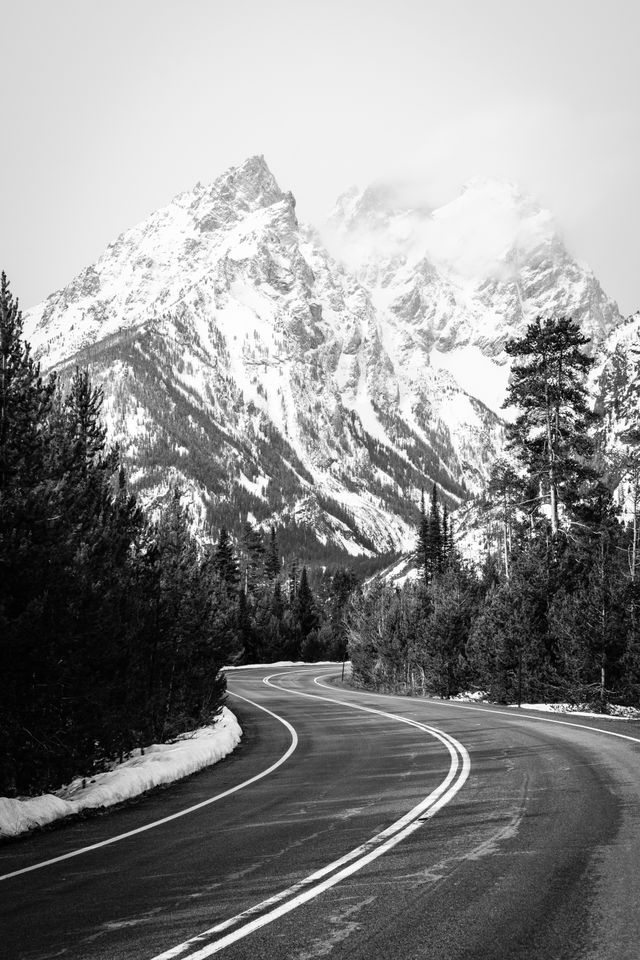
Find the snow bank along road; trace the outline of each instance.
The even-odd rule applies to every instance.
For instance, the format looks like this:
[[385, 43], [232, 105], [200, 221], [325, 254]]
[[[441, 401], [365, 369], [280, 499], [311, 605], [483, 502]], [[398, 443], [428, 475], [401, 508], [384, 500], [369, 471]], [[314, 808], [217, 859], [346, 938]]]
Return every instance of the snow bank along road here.
[[[229, 674], [230, 703], [246, 734], [236, 752], [210, 770], [106, 816], [76, 823], [0, 847], [0, 954], [10, 960], [60, 957], [151, 960], [201, 960], [212, 955], [257, 960], [309, 960], [319, 957], [403, 960], [410, 958], [639, 960], [640, 956], [640, 725], [527, 715], [485, 707], [387, 697], [356, 692], [327, 681], [331, 667], [254, 668]], [[172, 816], [207, 799], [213, 801], [182, 816]]]

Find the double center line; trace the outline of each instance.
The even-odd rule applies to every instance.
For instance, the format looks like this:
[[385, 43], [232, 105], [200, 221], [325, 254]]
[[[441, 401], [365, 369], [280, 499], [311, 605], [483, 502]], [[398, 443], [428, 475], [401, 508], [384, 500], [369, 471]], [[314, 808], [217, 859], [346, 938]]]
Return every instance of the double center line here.
[[470, 759], [467, 751], [463, 745], [444, 731], [405, 717], [350, 702], [282, 687], [271, 681], [286, 674], [274, 674], [264, 679], [265, 684], [286, 693], [331, 703], [383, 717], [413, 726], [442, 743], [450, 754], [450, 768], [445, 778], [433, 791], [403, 816], [369, 840], [300, 881], [275, 895], [156, 956], [152, 960], [204, 960], [313, 899], [384, 854], [419, 828], [452, 799], [465, 783], [470, 771]]

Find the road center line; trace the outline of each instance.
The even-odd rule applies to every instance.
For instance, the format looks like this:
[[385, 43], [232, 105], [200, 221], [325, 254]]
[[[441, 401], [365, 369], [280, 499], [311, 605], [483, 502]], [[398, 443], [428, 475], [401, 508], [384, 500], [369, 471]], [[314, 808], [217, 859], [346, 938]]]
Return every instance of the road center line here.
[[298, 741], [297, 733], [291, 724], [286, 720], [265, 707], [236, 693], [231, 693], [234, 697], [245, 702], [270, 715], [284, 725], [291, 735], [291, 743], [286, 751], [278, 760], [265, 770], [241, 783], [219, 794], [160, 819], [126, 832], [96, 843], [85, 846], [56, 857], [10, 872], [0, 876], [0, 881], [5, 880], [40, 869], [112, 844], [133, 836], [155, 828], [199, 810], [220, 800], [268, 776], [285, 763], [297, 747]]
[[[383, 694], [350, 688], [349, 692], [361, 696], [374, 696], [383, 698], [400, 700], [404, 702], [422, 703], [435, 706], [446, 707], [504, 716], [513, 720], [524, 719], [572, 727], [606, 735], [640, 744], [640, 738], [597, 727], [548, 717], [486, 707], [475, 706], [457, 701], [435, 700], [430, 698], [408, 697], [400, 695]], [[314, 678], [314, 683], [320, 687], [334, 692], [336, 688], [320, 682], [324, 678], [338, 675], [336, 674], [324, 674], [320, 677]], [[344, 701], [335, 701], [337, 703], [347, 703]], [[311, 696], [307, 694], [300, 695]]]
[[281, 687], [271, 682], [276, 677], [289, 674], [272, 674], [262, 681], [269, 686], [289, 694], [330, 702], [405, 723], [431, 735], [446, 747], [451, 757], [450, 769], [442, 782], [425, 798], [406, 814], [366, 842], [302, 880], [277, 894], [156, 956], [152, 960], [175, 960], [178, 956], [185, 960], [203, 960], [313, 899], [382, 855], [416, 830], [455, 796], [467, 779], [470, 769], [469, 756], [464, 746], [448, 734], [420, 722], [360, 705]]

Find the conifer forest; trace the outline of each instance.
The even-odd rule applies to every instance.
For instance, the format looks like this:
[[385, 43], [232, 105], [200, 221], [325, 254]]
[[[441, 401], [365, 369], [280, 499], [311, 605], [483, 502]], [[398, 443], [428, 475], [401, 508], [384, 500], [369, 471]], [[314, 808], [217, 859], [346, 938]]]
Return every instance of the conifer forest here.
[[493, 464], [486, 493], [473, 504], [486, 541], [481, 564], [468, 562], [456, 545], [454, 520], [438, 485], [428, 483], [415, 510], [417, 578], [399, 587], [375, 572], [376, 564], [322, 566], [284, 531], [267, 522], [231, 530], [222, 515], [198, 540], [180, 487], [172, 488], [160, 507], [144, 512], [131, 489], [118, 447], [109, 445], [101, 416], [102, 393], [80, 367], [67, 378], [42, 374], [24, 339], [20, 309], [3, 274], [0, 292], [0, 753], [0, 794], [10, 796], [40, 793], [140, 748], [213, 720], [225, 699], [224, 665], [287, 660], [352, 660], [352, 682], [375, 690], [444, 697], [480, 690], [496, 702], [565, 701], [594, 704], [606, 712], [608, 702], [640, 704], [640, 603], [637, 513], [624, 523], [612, 495], [622, 481], [637, 494], [640, 434], [630, 436], [627, 459], [607, 460], [599, 440], [599, 420], [588, 401], [586, 381], [591, 363], [580, 328], [566, 317], [540, 318], [506, 346], [513, 363], [507, 403], [519, 413], [507, 426], [506, 456]]
[[[416, 550], [420, 579], [399, 589], [381, 583], [354, 597], [349, 616], [349, 649], [355, 682], [378, 689], [450, 697], [468, 691], [482, 691], [499, 703], [548, 702], [587, 703], [606, 713], [609, 701], [637, 705], [640, 701], [640, 655], [637, 499], [638, 467], [637, 436], [630, 436], [626, 455], [614, 461], [604, 458], [599, 442], [598, 417], [587, 404], [586, 377], [592, 362], [584, 349], [588, 341], [568, 318], [538, 318], [520, 339], [509, 340], [505, 349], [515, 359], [505, 406], [517, 407], [519, 414], [507, 427], [507, 455], [493, 464], [486, 494], [475, 505], [484, 526], [486, 549], [481, 567], [471, 567], [456, 550], [446, 506], [440, 506], [434, 485], [428, 511], [422, 498]], [[635, 511], [627, 524], [622, 521], [612, 493], [622, 481], [630, 488]]]

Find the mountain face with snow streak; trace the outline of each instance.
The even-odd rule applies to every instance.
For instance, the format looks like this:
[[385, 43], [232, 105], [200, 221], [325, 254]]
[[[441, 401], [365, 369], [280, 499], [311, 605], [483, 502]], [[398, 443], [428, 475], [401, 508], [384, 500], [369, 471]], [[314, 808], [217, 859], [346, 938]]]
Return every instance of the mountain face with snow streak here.
[[419, 331], [415, 346], [435, 368], [448, 370], [462, 387], [498, 413], [504, 397], [509, 370], [504, 345], [507, 338], [521, 335], [536, 316], [567, 315], [579, 322], [596, 349], [621, 318], [616, 304], [606, 296], [592, 271], [572, 258], [566, 250], [551, 214], [511, 183], [477, 180], [470, 182], [455, 200], [437, 209], [417, 209], [398, 206], [392, 189], [378, 186], [360, 192], [353, 190], [340, 197], [329, 222], [328, 241], [371, 294], [372, 301], [390, 326]]
[[428, 231], [438, 212], [390, 210], [385, 192], [344, 201], [335, 222], [342, 262], [330, 255], [317, 233], [298, 222], [293, 196], [281, 190], [262, 157], [253, 157], [206, 186], [198, 185], [113, 241], [97, 262], [26, 315], [25, 332], [45, 368], [57, 368], [63, 376], [77, 364], [88, 367], [105, 394], [104, 411], [111, 438], [120, 442], [134, 485], [147, 500], [162, 497], [173, 480], [188, 489], [200, 526], [239, 528], [247, 516], [262, 524], [277, 523], [282, 544], [310, 559], [411, 549], [421, 487], [437, 482], [452, 507], [480, 488], [502, 442], [502, 426], [490, 391], [477, 388], [463, 362], [469, 350], [477, 382], [505, 369], [501, 352], [504, 336], [522, 329], [523, 302], [552, 304], [551, 274], [563, 283], [576, 271], [572, 304], [582, 303], [594, 330], [606, 329], [616, 312], [587, 271], [577, 267], [556, 243], [533, 239], [519, 226], [518, 271], [502, 275], [493, 261], [511, 263], [501, 241], [515, 229], [509, 220], [481, 263], [480, 248], [454, 257], [451, 223], [435, 241]]
[[[596, 357], [596, 362], [591, 377], [592, 394], [597, 398], [597, 408], [602, 415], [602, 436], [607, 453], [614, 464], [623, 460], [638, 442], [634, 435], [640, 431], [640, 312], [637, 312], [612, 330]], [[624, 503], [627, 491], [624, 487], [618, 490], [620, 502]]]

